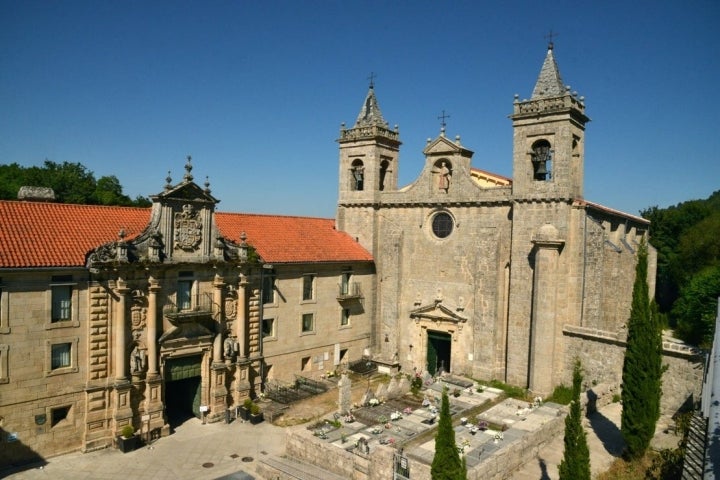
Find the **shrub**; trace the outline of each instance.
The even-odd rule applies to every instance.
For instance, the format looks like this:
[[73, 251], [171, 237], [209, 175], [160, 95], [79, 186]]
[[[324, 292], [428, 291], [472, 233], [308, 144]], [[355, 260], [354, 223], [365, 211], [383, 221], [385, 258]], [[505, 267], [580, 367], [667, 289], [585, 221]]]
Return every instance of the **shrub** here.
[[134, 432], [134, 428], [133, 426], [128, 424], [121, 428], [121, 436], [124, 438], [130, 438], [133, 436]]
[[573, 389], [564, 385], [559, 385], [555, 387], [553, 392], [547, 400], [556, 403], [564, 405], [568, 405], [573, 398]]
[[253, 402], [251, 402], [250, 411], [251, 414], [254, 415], [258, 415], [260, 412], [260, 406]]
[[243, 403], [243, 407], [247, 410], [250, 411], [252, 407], [253, 403], [251, 399], [250, 398], [246, 398]]

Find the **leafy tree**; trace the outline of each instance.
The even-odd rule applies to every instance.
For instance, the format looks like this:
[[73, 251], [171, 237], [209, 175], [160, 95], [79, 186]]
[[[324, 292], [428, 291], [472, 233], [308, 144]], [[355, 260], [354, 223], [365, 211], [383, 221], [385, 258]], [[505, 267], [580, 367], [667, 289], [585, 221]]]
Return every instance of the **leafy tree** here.
[[442, 395], [442, 401], [437, 433], [435, 441], [435, 453], [431, 467], [431, 476], [433, 480], [465, 480], [467, 475], [465, 461], [460, 459], [455, 440], [455, 433], [452, 426], [447, 389], [444, 389]]
[[655, 432], [656, 423], [660, 415], [661, 380], [663, 370], [662, 363], [662, 331], [657, 317], [654, 313], [655, 307], [650, 305], [647, 277], [647, 247], [643, 241], [639, 248], [635, 280], [633, 287], [632, 303], [628, 327], [628, 336], [623, 366], [621, 399], [623, 404], [621, 419], [621, 432], [626, 444], [626, 457], [630, 459], [639, 458], [645, 453]]
[[60, 164], [46, 159], [43, 166], [22, 167], [16, 163], [5, 165], [0, 165], [0, 199], [15, 200], [21, 186], [52, 187], [57, 202], [64, 203], [114, 205], [147, 207], [152, 203], [144, 197], [139, 196], [134, 200], [122, 193], [122, 187], [116, 176], [105, 176], [96, 181], [93, 173], [80, 163], [64, 162]]
[[583, 377], [581, 364], [578, 359], [574, 366], [573, 374], [572, 399], [570, 403], [570, 411], [565, 420], [564, 453], [563, 459], [559, 466], [559, 480], [590, 480], [591, 476], [589, 450], [585, 431], [582, 425], [582, 415], [580, 397], [581, 388]]
[[717, 314], [718, 298], [720, 294], [720, 266], [709, 266], [696, 275], [682, 288], [680, 297], [673, 306], [672, 314], [677, 320], [676, 334], [683, 340], [690, 343], [706, 347], [711, 345], [714, 332], [715, 319]]

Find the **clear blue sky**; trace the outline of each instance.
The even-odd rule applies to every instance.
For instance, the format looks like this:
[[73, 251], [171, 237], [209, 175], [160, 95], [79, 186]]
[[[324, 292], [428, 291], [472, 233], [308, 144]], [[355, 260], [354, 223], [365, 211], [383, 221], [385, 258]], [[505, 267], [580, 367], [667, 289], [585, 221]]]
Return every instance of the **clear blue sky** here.
[[461, 135], [463, 145], [475, 152], [473, 166], [511, 177], [512, 133], [510, 119], [514, 94], [529, 98], [546, 52], [546, 33], [556, 31], [555, 53], [564, 82], [585, 97], [590, 119], [586, 133], [585, 198], [633, 214], [652, 205], [664, 207], [689, 199], [704, 198], [720, 187], [720, 2], [713, 0], [516, 2], [386, 1], [16, 1], [0, 0], [0, 164], [41, 165], [44, 160], [80, 162], [98, 177], [115, 174], [130, 197], [161, 192], [169, 169], [175, 183], [182, 178], [186, 154], [192, 155], [196, 180], [202, 185], [207, 175], [220, 210], [334, 217], [337, 196], [337, 139], [341, 121], [352, 126], [366, 96], [369, 72], [376, 72], [375, 90], [386, 121], [399, 125], [402, 146], [399, 169], [401, 185], [412, 182], [422, 169], [425, 140], [439, 134], [438, 114], [449, 112], [447, 136]]

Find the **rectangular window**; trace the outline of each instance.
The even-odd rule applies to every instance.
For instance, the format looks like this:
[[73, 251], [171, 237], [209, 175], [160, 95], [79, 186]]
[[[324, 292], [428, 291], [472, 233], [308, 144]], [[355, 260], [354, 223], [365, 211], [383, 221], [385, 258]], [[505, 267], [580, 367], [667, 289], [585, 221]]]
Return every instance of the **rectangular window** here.
[[56, 323], [54, 322], [71, 321], [72, 305], [72, 285], [56, 285], [51, 287], [52, 302], [51, 313], [51, 322]]
[[348, 308], [343, 308], [341, 314], [341, 326], [348, 326], [350, 322], [350, 309]]
[[70, 406], [65, 406], [51, 409], [51, 427], [54, 427], [64, 420], [67, 419], [70, 412]]
[[276, 287], [275, 282], [276, 278], [275, 273], [272, 269], [268, 271], [264, 271], [262, 286], [262, 300], [263, 304], [270, 304], [275, 303], [275, 289]]
[[302, 315], [302, 331], [303, 333], [308, 332], [312, 332], [314, 329], [314, 314], [312, 313], [306, 313]]
[[193, 282], [186, 280], [178, 281], [177, 296], [177, 304], [179, 310], [190, 310], [192, 307], [192, 290]]
[[310, 363], [311, 357], [307, 356], [309, 357], [303, 357], [301, 360], [301, 371], [305, 371], [310, 370]]
[[275, 337], [275, 331], [274, 327], [275, 323], [275, 319], [270, 318], [268, 319], [264, 319], [263, 322], [263, 329], [262, 327], [263, 338], [270, 337]]
[[9, 383], [8, 368], [8, 357], [9, 345], [5, 344], [0, 344], [0, 383]]
[[341, 279], [341, 283], [340, 294], [343, 295], [349, 295], [350, 293], [350, 286], [352, 273], [348, 271], [342, 273]]
[[303, 275], [303, 293], [302, 297], [303, 301], [313, 300], [315, 297], [315, 275], [311, 274]]
[[54, 370], [62, 368], [66, 368], [71, 366], [71, 357], [72, 343], [62, 343], [60, 344], [53, 344], [51, 347], [51, 370]]
[[2, 283], [2, 278], [0, 278], [0, 333], [10, 333], [10, 329], [8, 323], [8, 314], [7, 310], [9, 301], [8, 300], [8, 295], [6, 291], [4, 291]]

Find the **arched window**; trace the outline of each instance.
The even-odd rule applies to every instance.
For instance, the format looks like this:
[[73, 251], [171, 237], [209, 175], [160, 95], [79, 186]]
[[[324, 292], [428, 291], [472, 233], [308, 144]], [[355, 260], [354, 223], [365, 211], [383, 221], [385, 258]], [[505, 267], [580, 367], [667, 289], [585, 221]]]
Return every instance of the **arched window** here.
[[552, 179], [552, 155], [553, 151], [550, 144], [547, 140], [539, 140], [533, 144], [532, 149], [531, 157], [533, 168], [533, 179], [539, 181], [544, 181]]
[[379, 190], [383, 192], [385, 185], [385, 179], [388, 171], [389, 165], [389, 161], [385, 160], [381, 162], [380, 170], [379, 183]]
[[364, 166], [362, 160], [356, 160], [352, 162], [351, 169], [351, 189], [355, 191], [362, 191], [364, 188]]

